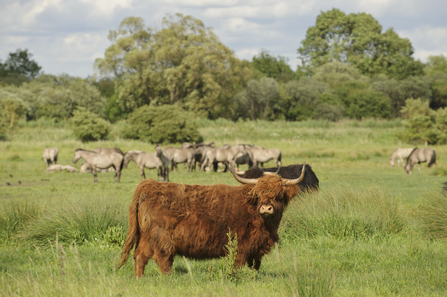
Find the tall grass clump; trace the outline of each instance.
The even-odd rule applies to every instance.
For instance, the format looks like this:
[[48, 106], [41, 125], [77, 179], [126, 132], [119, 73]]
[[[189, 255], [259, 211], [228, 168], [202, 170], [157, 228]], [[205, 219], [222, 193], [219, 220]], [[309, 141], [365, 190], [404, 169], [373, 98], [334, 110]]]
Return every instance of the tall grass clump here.
[[427, 237], [434, 239], [441, 238], [447, 238], [447, 193], [430, 193], [419, 206], [416, 212], [416, 216], [421, 222], [421, 226], [424, 231]]
[[294, 271], [287, 276], [284, 277], [284, 287], [288, 289], [287, 295], [294, 296], [334, 296], [336, 288], [335, 279], [335, 274], [328, 267], [316, 264], [308, 260], [300, 261], [298, 263], [294, 254]]
[[331, 236], [338, 239], [349, 238], [359, 239], [363, 238], [372, 237], [376, 238], [401, 232], [404, 227], [405, 220], [400, 210], [398, 201], [386, 195], [382, 191], [375, 189], [365, 189], [361, 191], [348, 189], [334, 188], [330, 190], [323, 190], [319, 192], [306, 194], [295, 198], [290, 205], [282, 222], [281, 230], [282, 234], [281, 236], [282, 240], [292, 240], [297, 237], [306, 238], [314, 238], [318, 236]]
[[0, 242], [6, 242], [10, 240], [19, 230], [23, 228], [24, 224], [38, 217], [40, 212], [40, 208], [36, 204], [25, 201], [26, 202], [8, 202], [2, 203], [0, 213]]
[[107, 244], [121, 244], [125, 236], [127, 221], [125, 212], [126, 208], [117, 197], [111, 197], [106, 193], [100, 195], [94, 193], [69, 197], [69, 198], [48, 210], [38, 219], [30, 222], [18, 236], [20, 238], [32, 243], [43, 245], [55, 240], [58, 235], [59, 242], [82, 244], [88, 242], [103, 242]]

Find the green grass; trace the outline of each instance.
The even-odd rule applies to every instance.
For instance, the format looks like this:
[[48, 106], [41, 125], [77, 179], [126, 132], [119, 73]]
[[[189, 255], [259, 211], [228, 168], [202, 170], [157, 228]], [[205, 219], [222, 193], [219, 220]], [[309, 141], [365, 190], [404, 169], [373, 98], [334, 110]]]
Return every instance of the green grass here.
[[[99, 146], [119, 147], [124, 151], [135, 149], [153, 152], [155, 145], [120, 139], [115, 132], [111, 140], [84, 144], [75, 140], [67, 124], [48, 121], [22, 124], [7, 142], [0, 142], [0, 288], [0, 296], [101, 296], [105, 295], [122, 296], [339, 296], [445, 296], [447, 292], [447, 229], [446, 224], [447, 198], [441, 194], [442, 183], [447, 181], [445, 158], [447, 146], [435, 146], [438, 166], [431, 168], [422, 163], [420, 176], [415, 168], [410, 176], [403, 169], [389, 166], [389, 157], [399, 143], [398, 137], [403, 129], [400, 121], [376, 121], [368, 119], [363, 121], [345, 121], [334, 123], [322, 121], [292, 122], [261, 122], [200, 121], [200, 131], [207, 142], [215, 141], [218, 146], [225, 144], [248, 143], [281, 149], [283, 165], [306, 162], [311, 165], [320, 180], [321, 192], [297, 196], [286, 211], [280, 229], [280, 244], [263, 258], [260, 271], [256, 273], [246, 268], [230, 279], [226, 275], [227, 267], [224, 259], [197, 261], [176, 256], [172, 275], [162, 276], [153, 260], [146, 267], [146, 277], [139, 280], [133, 278], [133, 260], [129, 259], [123, 269], [115, 270], [121, 243], [127, 230], [127, 211], [134, 190], [140, 179], [139, 170], [133, 162], [123, 173], [121, 183], [114, 184], [114, 173], [98, 174], [99, 183], [94, 185], [92, 174], [68, 173], [46, 173], [42, 154], [44, 147], [57, 146], [59, 150], [59, 164], [71, 165], [75, 148], [91, 149]], [[179, 165], [179, 172], [170, 173], [171, 182], [193, 184], [238, 184], [229, 173], [187, 172]], [[155, 170], [146, 170], [147, 178], [156, 178]], [[122, 124], [118, 123], [113, 129], [117, 132]], [[82, 160], [74, 166], [80, 169]], [[412, 146], [403, 142], [401, 147]], [[272, 161], [264, 166], [274, 166]]]

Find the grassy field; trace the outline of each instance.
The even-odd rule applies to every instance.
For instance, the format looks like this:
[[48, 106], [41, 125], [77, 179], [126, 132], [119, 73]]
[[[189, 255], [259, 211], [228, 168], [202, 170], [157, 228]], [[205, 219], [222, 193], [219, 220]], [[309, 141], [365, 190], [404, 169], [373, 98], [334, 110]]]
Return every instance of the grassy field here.
[[[220, 120], [214, 122], [202, 120], [200, 131], [207, 142], [215, 141], [216, 145], [246, 143], [282, 149], [282, 165], [306, 162], [311, 165], [320, 180], [321, 193], [297, 196], [286, 212], [280, 228], [280, 243], [270, 254], [264, 257], [260, 271], [256, 273], [246, 268], [233, 275], [225, 274], [227, 263], [224, 259], [197, 261], [176, 257], [173, 275], [162, 276], [154, 262], [150, 261], [146, 269], [146, 277], [140, 280], [133, 279], [133, 264], [131, 259], [119, 272], [114, 269], [124, 235], [127, 230], [127, 209], [134, 190], [140, 179], [139, 170], [133, 162], [124, 170], [120, 184], [114, 184], [114, 173], [98, 174], [99, 184], [93, 184], [93, 174], [67, 173], [46, 173], [42, 156], [43, 148], [51, 146], [59, 147], [59, 164], [71, 165], [75, 148], [119, 147], [124, 151], [135, 149], [154, 152], [154, 145], [119, 138], [119, 124], [115, 125], [111, 140], [84, 144], [74, 140], [70, 129], [62, 124], [24, 124], [15, 131], [11, 141], [0, 142], [0, 262], [0, 296], [46, 296], [50, 295], [77, 296], [173, 296], [184, 295], [219, 296], [447, 296], [447, 243], [444, 238], [447, 233], [447, 200], [441, 193], [442, 183], [447, 181], [447, 146], [435, 146], [438, 165], [433, 168], [422, 167], [420, 176], [415, 169], [408, 176], [403, 169], [389, 166], [389, 157], [398, 146], [402, 128], [400, 121], [346, 121], [335, 123], [313, 121], [296, 123], [274, 122], [232, 122]], [[229, 173], [188, 172], [179, 165], [179, 171], [170, 174], [171, 182], [193, 184], [238, 184]], [[147, 178], [156, 178], [155, 170], [146, 170]], [[81, 168], [82, 160], [74, 166]], [[402, 147], [413, 146], [402, 142]]]

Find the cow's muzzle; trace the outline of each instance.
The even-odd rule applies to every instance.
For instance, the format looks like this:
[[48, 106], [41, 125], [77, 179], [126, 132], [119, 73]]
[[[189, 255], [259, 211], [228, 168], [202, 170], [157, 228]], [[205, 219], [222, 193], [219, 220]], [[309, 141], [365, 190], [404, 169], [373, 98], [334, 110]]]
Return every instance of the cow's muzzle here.
[[274, 213], [274, 209], [272, 205], [268, 204], [269, 205], [261, 205], [259, 209], [259, 213], [262, 215], [269, 216], [267, 215], [272, 215]]

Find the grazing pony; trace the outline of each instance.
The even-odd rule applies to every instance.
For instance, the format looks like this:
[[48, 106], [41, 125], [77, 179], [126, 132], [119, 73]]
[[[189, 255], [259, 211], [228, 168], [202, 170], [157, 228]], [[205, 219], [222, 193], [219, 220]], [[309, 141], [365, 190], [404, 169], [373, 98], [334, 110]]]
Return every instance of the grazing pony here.
[[395, 164], [394, 162], [395, 158], [398, 158], [398, 166], [404, 166], [404, 161], [402, 160], [408, 158], [408, 157], [414, 149], [415, 148], [397, 148], [392, 154], [390, 158], [390, 165], [392, 168]]
[[427, 147], [427, 148], [420, 149], [416, 148], [412, 151], [408, 158], [405, 166], [405, 170], [407, 174], [411, 174], [411, 171], [416, 163], [418, 164], [418, 170], [420, 175], [420, 163], [427, 162], [428, 162], [428, 167], [430, 167], [434, 164], [436, 164], [436, 152], [431, 148]]

